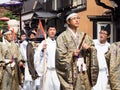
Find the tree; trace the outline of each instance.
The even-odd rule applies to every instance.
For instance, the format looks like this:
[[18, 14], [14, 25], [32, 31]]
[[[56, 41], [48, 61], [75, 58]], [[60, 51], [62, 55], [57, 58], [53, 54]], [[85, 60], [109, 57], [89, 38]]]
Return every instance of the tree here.
[[7, 12], [3, 13], [3, 17], [7, 17], [11, 19], [15, 19], [18, 20], [20, 18], [18, 16], [14, 15], [13, 14], [13, 13], [9, 11], [10, 12]]
[[0, 31], [5, 28], [7, 27], [7, 22], [3, 21], [0, 21]]

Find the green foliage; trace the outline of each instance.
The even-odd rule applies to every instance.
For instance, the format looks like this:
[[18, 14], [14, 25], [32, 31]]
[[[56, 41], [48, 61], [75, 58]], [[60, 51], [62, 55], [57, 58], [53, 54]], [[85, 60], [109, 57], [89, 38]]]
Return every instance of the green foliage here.
[[11, 19], [15, 19], [18, 20], [20, 18], [18, 16], [14, 15], [13, 14], [13, 13], [9, 11], [10, 12], [6, 12], [2, 14], [4, 15], [2, 16], [7, 17]]
[[7, 28], [8, 24], [7, 26], [7, 22], [3, 21], [0, 21], [0, 31], [5, 28]]

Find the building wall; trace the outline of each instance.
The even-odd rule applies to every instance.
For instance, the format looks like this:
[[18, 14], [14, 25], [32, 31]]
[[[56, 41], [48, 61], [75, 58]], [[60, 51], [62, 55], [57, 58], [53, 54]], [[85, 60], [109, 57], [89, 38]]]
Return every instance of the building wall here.
[[[92, 38], [93, 36], [93, 23], [86, 17], [89, 15], [102, 15], [107, 9], [104, 8], [97, 5], [96, 6], [95, 0], [87, 0], [87, 10], [84, 11], [79, 13], [80, 19], [80, 24], [79, 29], [84, 32], [85, 32], [91, 36]], [[110, 0], [101, 0], [101, 2], [103, 2], [107, 5], [111, 6]]]

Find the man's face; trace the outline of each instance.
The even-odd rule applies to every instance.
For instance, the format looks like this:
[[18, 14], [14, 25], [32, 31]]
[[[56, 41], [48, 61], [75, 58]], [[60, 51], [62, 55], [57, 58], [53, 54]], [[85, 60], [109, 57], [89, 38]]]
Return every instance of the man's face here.
[[21, 39], [23, 42], [26, 38], [26, 35], [24, 34], [22, 36], [21, 34]]
[[37, 37], [33, 34], [31, 34], [30, 37], [30, 39], [36, 38]]
[[77, 28], [79, 25], [79, 23], [80, 17], [77, 15], [73, 16], [66, 22], [72, 27], [73, 27]]
[[13, 37], [11, 33], [9, 34], [7, 34], [4, 36], [7, 41], [9, 42], [13, 41]]
[[54, 38], [56, 34], [56, 28], [54, 27], [49, 27], [48, 32], [47, 32], [49, 37], [52, 38]]
[[104, 42], [107, 41], [107, 40], [109, 37], [108, 33], [106, 32], [108, 31], [101, 30], [99, 34], [100, 34], [100, 42]]

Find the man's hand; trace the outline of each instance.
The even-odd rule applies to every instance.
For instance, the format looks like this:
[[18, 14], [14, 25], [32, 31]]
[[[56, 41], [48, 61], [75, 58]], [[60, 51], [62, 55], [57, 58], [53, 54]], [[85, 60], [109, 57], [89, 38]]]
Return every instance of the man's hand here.
[[73, 56], [78, 56], [80, 52], [81, 51], [77, 49], [73, 52]]
[[43, 49], [46, 49], [47, 48], [47, 44], [44, 43], [43, 45]]
[[20, 60], [19, 65], [20, 67], [24, 67], [24, 63], [21, 61]]
[[9, 63], [12, 63], [14, 61], [10, 60]]
[[83, 49], [87, 49], [86, 50], [90, 48], [90, 45], [89, 45], [85, 43], [82, 45]]

